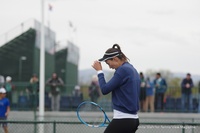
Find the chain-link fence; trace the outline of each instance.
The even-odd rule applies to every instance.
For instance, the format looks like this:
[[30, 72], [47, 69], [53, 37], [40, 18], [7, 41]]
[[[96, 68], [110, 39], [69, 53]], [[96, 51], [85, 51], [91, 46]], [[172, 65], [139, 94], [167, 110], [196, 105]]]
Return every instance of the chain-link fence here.
[[[80, 122], [78, 119], [75, 111], [57, 112], [45, 112], [45, 114], [42, 121], [40, 119], [38, 115], [37, 116], [35, 120], [33, 112], [29, 111], [11, 111], [7, 121], [0, 121], [0, 123], [2, 123], [7, 122], [8, 126], [9, 133], [103, 133], [105, 129], [104, 127], [98, 128], [94, 128], [88, 127]], [[200, 133], [200, 121], [199, 114], [193, 113], [141, 113], [141, 112], [137, 115], [139, 115], [140, 125], [138, 128], [137, 133], [170, 133], [168, 132], [175, 133]], [[112, 112], [111, 112], [106, 112], [106, 113], [111, 121], [113, 114]], [[87, 117], [92, 117], [90, 112], [89, 114], [89, 111]], [[0, 133], [4, 133], [1, 127], [0, 129]]]
[[[8, 126], [9, 132], [10, 133], [104, 133], [102, 132], [106, 129], [104, 128], [94, 128], [88, 127], [83, 124], [79, 122], [72, 122], [54, 121], [2, 121], [1, 123], [5, 122], [9, 124]], [[168, 123], [148, 122], [141, 122], [139, 127], [137, 131], [137, 133], [170, 133], [168, 132], [175, 133], [199, 133], [200, 131], [200, 123], [178, 123], [174, 122]], [[4, 133], [1, 130], [0, 131], [0, 132]]]
[[[8, 127], [9, 133], [102, 133], [106, 128], [90, 128], [79, 122], [76, 115], [76, 108], [71, 106], [74, 101], [69, 98], [68, 102], [61, 100], [61, 106], [62, 102], [65, 104], [69, 102], [69, 106], [62, 106], [61, 107], [60, 111], [56, 112], [50, 111], [50, 102], [48, 102], [48, 99], [45, 99], [45, 115], [43, 121], [39, 121], [38, 116], [38, 105], [36, 100], [32, 106], [29, 104], [34, 101], [26, 92], [26, 85], [20, 85], [15, 88], [20, 87], [14, 91], [13, 91], [11, 107], [11, 112], [9, 116], [7, 121], [0, 121], [0, 123], [4, 122], [8, 122]], [[170, 106], [169, 111], [166, 110], [162, 113], [159, 112], [155, 113], [145, 113], [139, 112], [140, 122], [140, 126], [136, 133], [170, 133], [168, 132], [177, 133], [200, 133], [200, 119], [196, 110], [192, 113], [181, 113], [175, 108]], [[106, 112], [110, 119], [112, 119], [112, 108], [111, 104], [110, 95], [102, 97], [98, 100], [98, 104], [102, 106]], [[84, 100], [86, 100], [88, 95], [87, 91], [87, 87], [83, 87], [82, 89], [84, 96]], [[181, 103], [174, 102], [170, 102], [165, 104], [172, 104], [177, 106]], [[172, 94], [172, 93], [175, 88], [170, 88], [168, 94]], [[63, 93], [62, 97], [68, 96], [70, 97], [69, 93]], [[2, 128], [0, 126], [0, 133], [4, 133]], [[167, 112], [179, 112], [177, 113], [165, 113]], [[195, 95], [192, 96], [195, 98]], [[34, 98], [37, 99], [37, 97]]]

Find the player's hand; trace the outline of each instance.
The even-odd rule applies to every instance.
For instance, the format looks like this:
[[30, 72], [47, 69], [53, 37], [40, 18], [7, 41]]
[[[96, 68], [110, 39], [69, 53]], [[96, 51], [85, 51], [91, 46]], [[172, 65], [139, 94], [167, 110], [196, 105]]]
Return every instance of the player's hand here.
[[100, 62], [98, 61], [94, 61], [93, 65], [91, 66], [97, 71], [102, 70], [102, 66]]

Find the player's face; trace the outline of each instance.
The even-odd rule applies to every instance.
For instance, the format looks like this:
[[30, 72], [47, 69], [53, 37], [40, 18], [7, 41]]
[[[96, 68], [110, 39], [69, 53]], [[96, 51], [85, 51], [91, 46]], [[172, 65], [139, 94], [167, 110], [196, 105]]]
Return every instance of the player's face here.
[[105, 61], [106, 63], [109, 67], [110, 68], [112, 69], [112, 63], [113, 65], [112, 61], [114, 60], [110, 59]]
[[114, 59], [110, 59], [105, 61], [106, 63], [109, 67], [109, 68], [114, 69], [115, 69], [119, 66], [118, 65], [115, 59], [113, 58]]

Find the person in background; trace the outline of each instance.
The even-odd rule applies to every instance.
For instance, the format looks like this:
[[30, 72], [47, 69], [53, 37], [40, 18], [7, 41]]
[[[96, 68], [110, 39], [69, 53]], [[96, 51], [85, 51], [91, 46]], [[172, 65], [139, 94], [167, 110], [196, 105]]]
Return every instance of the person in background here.
[[12, 79], [9, 75], [8, 77], [7, 75], [6, 80], [4, 87], [5, 88], [7, 93], [6, 94], [6, 95], [12, 105], [12, 92], [15, 87], [12, 82]]
[[33, 106], [36, 107], [37, 103], [39, 100], [39, 95], [38, 97], [39, 89], [39, 80], [37, 74], [33, 74], [29, 82], [29, 84], [26, 89], [27, 92], [29, 97], [29, 101], [32, 108]]
[[48, 79], [46, 83], [47, 86], [50, 86], [51, 92], [50, 90], [51, 98], [51, 105], [52, 111], [59, 111], [60, 107], [60, 90], [61, 88], [64, 84], [63, 80], [59, 77], [58, 77], [56, 73], [53, 73], [51, 78]]
[[83, 99], [83, 94], [80, 89], [80, 86], [78, 85], [77, 84], [74, 88], [73, 93], [72, 91], [72, 96], [76, 97], [80, 97], [82, 101]]
[[[92, 67], [97, 71], [100, 88], [103, 95], [108, 95], [106, 94], [112, 93], [112, 105], [114, 114], [112, 120], [107, 127], [104, 132], [105, 133], [135, 133], [138, 128], [139, 124], [139, 118], [137, 113], [139, 110], [139, 97], [140, 83], [140, 79], [139, 74], [135, 68], [128, 62], [129, 60], [121, 50], [120, 46], [118, 44], [114, 44], [113, 46], [106, 51], [103, 57], [97, 61], [94, 61]], [[102, 68], [101, 61], [105, 61], [105, 62], [111, 69], [115, 69], [115, 71], [113, 77], [107, 82], [106, 82]]]
[[98, 99], [100, 96], [100, 89], [98, 81], [98, 79], [97, 75], [93, 75], [91, 85], [90, 83], [89, 90], [89, 96], [92, 102], [93, 102], [97, 103]]
[[164, 109], [164, 96], [167, 89], [167, 84], [164, 78], [162, 78], [160, 73], [156, 73], [156, 78], [154, 79], [155, 95], [155, 110], [158, 110], [158, 106], [159, 106], [162, 108], [159, 110], [163, 111]]
[[[181, 83], [182, 92], [181, 99], [182, 110], [184, 113], [185, 109], [188, 109], [188, 111], [192, 111], [193, 107], [192, 94], [192, 89], [194, 85], [193, 86], [193, 81], [191, 77], [191, 75], [192, 74], [188, 73], [186, 74], [186, 78], [183, 79]], [[188, 103], [188, 107], [185, 107], [185, 104]]]
[[[0, 121], [1, 121], [2, 120], [7, 120], [8, 114], [9, 116], [10, 108], [10, 103], [8, 98], [6, 98], [6, 92], [5, 88], [0, 88]], [[4, 133], [8, 133], [8, 127], [7, 123], [2, 123], [0, 122], [0, 124], [0, 126], [1, 124], [4, 130]]]
[[151, 82], [149, 77], [147, 77], [146, 82], [146, 101], [145, 106], [146, 104], [145, 108], [145, 112], [147, 112], [149, 107], [150, 107], [150, 112], [154, 112], [154, 87], [152, 82]]
[[140, 72], [140, 82], [141, 80], [140, 87], [140, 109], [143, 113], [145, 110], [146, 104], [145, 106], [146, 102], [146, 84], [144, 76], [142, 72]]

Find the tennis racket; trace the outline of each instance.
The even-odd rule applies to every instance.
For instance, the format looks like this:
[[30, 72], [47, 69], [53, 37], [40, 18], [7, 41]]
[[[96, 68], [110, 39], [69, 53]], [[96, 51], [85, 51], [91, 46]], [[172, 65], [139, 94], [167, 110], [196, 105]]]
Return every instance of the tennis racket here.
[[77, 111], [77, 116], [80, 121], [84, 124], [89, 127], [104, 127], [108, 126], [107, 122], [111, 122], [110, 121], [102, 107], [100, 106], [96, 103], [89, 101], [85, 101], [83, 102], [78, 106]]

